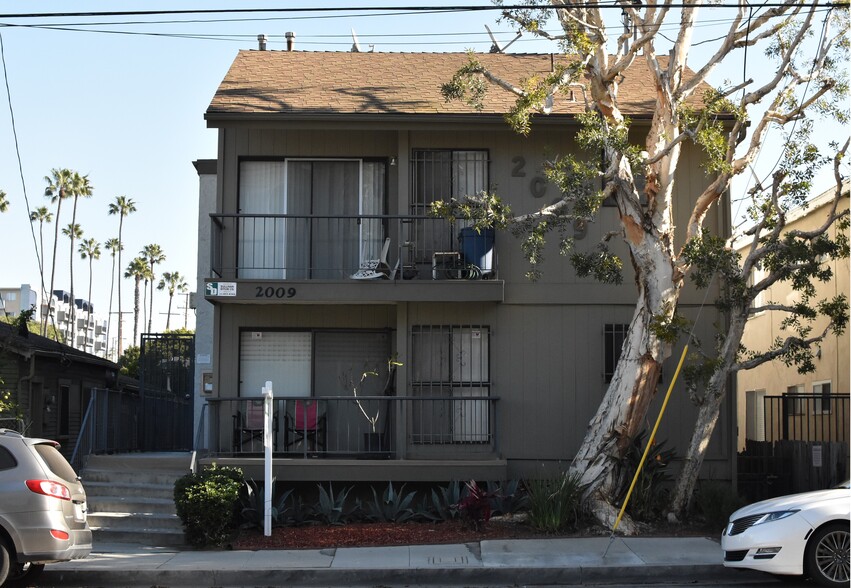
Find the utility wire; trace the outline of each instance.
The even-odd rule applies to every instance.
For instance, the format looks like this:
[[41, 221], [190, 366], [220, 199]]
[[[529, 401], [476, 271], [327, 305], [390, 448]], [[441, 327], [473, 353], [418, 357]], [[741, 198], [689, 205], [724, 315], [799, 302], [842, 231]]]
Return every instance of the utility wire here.
[[41, 278], [41, 288], [43, 297], [45, 293], [44, 275], [42, 254], [39, 252], [38, 245], [30, 216], [31, 210], [25, 181], [19, 144], [8, 76], [8, 72], [5, 55], [5, 48], [3, 42], [2, 35], [0, 35], [0, 61], [2, 61], [3, 72], [11, 123], [13, 138], [21, 183], [22, 191], [26, 207], [27, 217], [30, 226], [33, 243], [39, 268], [39, 274]]
[[[120, 16], [142, 16], [196, 14], [237, 14], [296, 13], [313, 12], [317, 13], [340, 12], [365, 12], [388, 11], [411, 13], [434, 12], [460, 12], [526, 10], [530, 9], [550, 11], [571, 8], [567, 6], [531, 6], [527, 4], [500, 5], [490, 4], [483, 5], [409, 6], [364, 6], [316, 7], [204, 9], [187, 9], [144, 11], [107, 11], [0, 14], [0, 18], [95, 17]], [[598, 9], [623, 9], [622, 3], [617, 2], [588, 2], [582, 7]], [[751, 6], [748, 1], [708, 5], [707, 8], [747, 8]], [[780, 7], [789, 6], [788, 2], [776, 2], [764, 2], [763, 7]], [[681, 2], [666, 5], [670, 8], [683, 8], [692, 7], [691, 3]], [[839, 2], [827, 4], [832, 7], [845, 5]]]

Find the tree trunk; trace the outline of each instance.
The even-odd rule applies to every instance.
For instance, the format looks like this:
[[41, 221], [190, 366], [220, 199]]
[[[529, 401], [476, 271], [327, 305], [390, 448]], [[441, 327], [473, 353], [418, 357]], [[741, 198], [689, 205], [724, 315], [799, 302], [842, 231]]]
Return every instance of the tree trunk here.
[[718, 420], [721, 405], [725, 397], [727, 380], [737, 356], [742, 335], [747, 320], [748, 308], [736, 310], [732, 317], [720, 356], [721, 362], [711, 375], [704, 395], [700, 402], [700, 407], [694, 430], [675, 488], [667, 517], [670, 522], [678, 522], [689, 509], [708, 445]]
[[[118, 316], [117, 339], [117, 357], [121, 358], [123, 351], [123, 324], [122, 306], [121, 285], [122, 262], [121, 251], [123, 247], [122, 239], [123, 219], [123, 213], [120, 213], [118, 244], [118, 264], [119, 272], [116, 279], [118, 284]], [[134, 341], [135, 339], [135, 332], [134, 334]]]
[[140, 295], [139, 291], [140, 279], [136, 278], [135, 284], [134, 299], [134, 324], [133, 339], [133, 343], [135, 346], [138, 336], [138, 331], [139, 313], [140, 307], [139, 303]]

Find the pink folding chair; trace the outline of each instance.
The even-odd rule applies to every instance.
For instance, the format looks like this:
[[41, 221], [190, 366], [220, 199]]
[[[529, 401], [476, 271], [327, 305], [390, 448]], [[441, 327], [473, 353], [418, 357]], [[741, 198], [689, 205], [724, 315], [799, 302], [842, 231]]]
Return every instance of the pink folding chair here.
[[310, 400], [295, 400], [293, 404], [293, 415], [287, 414], [287, 430], [286, 449], [301, 443], [305, 445], [305, 451], [326, 451], [326, 417], [324, 409], [318, 400]]

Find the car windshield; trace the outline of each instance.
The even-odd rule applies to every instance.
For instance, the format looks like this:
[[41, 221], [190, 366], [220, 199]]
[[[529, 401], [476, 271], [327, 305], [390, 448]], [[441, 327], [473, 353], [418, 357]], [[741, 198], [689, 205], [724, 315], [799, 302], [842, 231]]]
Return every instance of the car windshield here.
[[42, 458], [48, 467], [54, 474], [67, 481], [72, 482], [77, 481], [77, 475], [73, 468], [61, 453], [56, 449], [54, 445], [46, 443], [40, 443], [33, 446]]

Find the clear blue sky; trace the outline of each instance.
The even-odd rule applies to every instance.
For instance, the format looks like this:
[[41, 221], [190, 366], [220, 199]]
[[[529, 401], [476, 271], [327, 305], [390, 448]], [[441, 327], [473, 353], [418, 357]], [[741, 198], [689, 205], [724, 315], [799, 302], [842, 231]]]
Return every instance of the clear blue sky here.
[[[269, 49], [284, 49], [284, 31], [295, 31], [297, 51], [348, 51], [352, 45], [351, 30], [355, 30], [364, 51], [373, 43], [376, 51], [487, 51], [491, 44], [483, 25], [488, 24], [506, 42], [513, 37], [507, 23], [496, 24], [497, 11], [459, 13], [413, 14], [387, 11], [382, 17], [365, 13], [233, 14], [48, 18], [30, 19], [0, 18], [0, 27], [26, 191], [31, 209], [48, 204], [43, 177], [53, 168], [67, 167], [88, 175], [94, 187], [93, 197], [78, 204], [78, 220], [86, 238], [93, 237], [102, 243], [118, 234], [118, 218], [107, 214], [109, 204], [119, 194], [134, 199], [139, 210], [125, 220], [123, 266], [148, 243], [160, 244], [168, 258], [156, 271], [179, 271], [195, 290], [198, 179], [191, 161], [216, 157], [216, 131], [207, 129], [202, 115], [238, 50], [257, 48], [256, 36], [262, 32], [270, 37]], [[35, 251], [13, 137], [5, 86], [0, 91], [0, 189], [6, 190], [12, 208], [0, 217], [0, 287], [14, 287], [26, 282], [38, 290], [40, 282]], [[324, 6], [388, 6], [487, 5], [487, 0], [450, 0], [342, 2], [301, 0], [290, 2], [152, 1], [0, 2], [0, 14], [63, 12]], [[107, 313], [112, 259], [104, 248], [95, 265], [92, 299], [97, 313]], [[696, 41], [724, 34], [732, 10], [704, 9]], [[68, 289], [68, 239], [61, 235], [55, 288]], [[557, 52], [552, 45], [525, 37], [510, 47], [507, 52]], [[88, 264], [75, 253], [75, 295], [87, 297]], [[164, 329], [167, 294], [155, 293], [154, 330]], [[710, 81], [741, 80], [741, 60]], [[123, 280], [123, 310], [132, 310], [133, 281]], [[44, 231], [49, 263], [53, 224]], [[70, 206], [63, 205], [61, 227], [70, 223]], [[172, 317], [172, 326], [183, 325], [183, 315]], [[132, 316], [125, 319], [125, 333], [132, 330]], [[751, 54], [749, 63], [758, 68], [759, 58]], [[614, 25], [618, 23], [620, 11], [611, 11]], [[826, 177], [819, 187], [830, 187]]]

